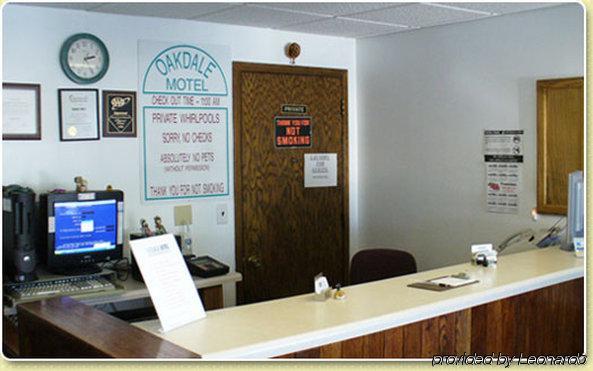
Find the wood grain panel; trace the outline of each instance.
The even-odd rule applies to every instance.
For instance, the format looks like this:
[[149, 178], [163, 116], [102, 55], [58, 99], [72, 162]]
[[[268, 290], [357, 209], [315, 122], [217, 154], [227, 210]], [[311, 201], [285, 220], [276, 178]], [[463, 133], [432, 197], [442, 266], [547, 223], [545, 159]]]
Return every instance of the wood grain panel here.
[[404, 336], [403, 355], [404, 358], [416, 358], [421, 356], [422, 352], [422, 333], [423, 329], [422, 322], [418, 322], [404, 326], [403, 327], [403, 332]]
[[[436, 354], [440, 354], [439, 343], [440, 338], [439, 333], [439, 317], [435, 317], [421, 322], [422, 330], [421, 336], [422, 340], [421, 344], [421, 350], [420, 354], [422, 358], [430, 357]], [[405, 339], [406, 342], [408, 339]]]
[[180, 358], [195, 358], [199, 356], [152, 334], [132, 326], [125, 322], [77, 301], [69, 297], [63, 297], [18, 305], [17, 310], [19, 321], [19, 344], [20, 356], [28, 358]]
[[583, 279], [578, 279], [479, 306], [472, 309], [472, 352], [485, 355], [500, 352], [510, 355], [528, 354], [533, 355], [572, 355], [583, 352], [584, 327], [583, 290]]
[[3, 349], [3, 353], [6, 357], [13, 358], [19, 356], [19, 346], [18, 329], [13, 322], [9, 321], [8, 318], [3, 316], [2, 321], [2, 335]]
[[365, 344], [364, 343], [364, 337], [358, 337], [349, 339], [342, 342], [342, 353], [341, 358], [363, 358], [365, 353], [364, 348]]
[[202, 288], [198, 290], [205, 310], [211, 310], [220, 309], [224, 307], [223, 289], [221, 284], [216, 286]]
[[569, 173], [578, 170], [583, 170], [584, 155], [584, 100], [583, 77], [565, 79], [543, 80], [537, 82], [537, 134], [538, 142], [537, 209], [539, 213], [566, 214], [568, 178]]
[[438, 331], [437, 350], [438, 354], [444, 354], [448, 355], [455, 354], [456, 332], [455, 330], [457, 317], [453, 312], [453, 314], [443, 315], [437, 318]]
[[294, 358], [320, 358], [321, 352], [320, 354], [320, 349], [321, 348], [318, 347], [314, 348], [294, 353]]
[[[238, 303], [250, 303], [302, 294], [311, 290], [311, 280], [318, 272], [323, 272], [333, 285], [339, 282], [345, 284], [348, 260], [348, 161], [346, 96], [347, 86], [347, 71], [339, 70], [235, 62], [233, 68], [235, 151], [236, 265], [243, 275], [243, 281], [238, 284]], [[312, 145], [308, 148], [276, 148], [274, 140], [274, 117], [282, 115], [281, 107], [286, 104], [305, 105], [312, 120]], [[338, 187], [304, 188], [304, 153], [338, 153]]]
[[471, 334], [472, 324], [473, 326], [472, 317], [472, 309], [466, 309], [454, 313], [455, 321], [455, 335], [454, 354], [469, 354], [471, 350], [471, 345], [472, 341]]
[[571, 281], [489, 303], [383, 331], [335, 343], [325, 345], [317, 349], [286, 355], [291, 358], [298, 354], [314, 358], [428, 358], [434, 355], [473, 354], [489, 355], [501, 353], [505, 355], [572, 355], [583, 352], [584, 337], [583, 278]]
[[364, 336], [364, 355], [363, 353], [364, 358], [383, 358], [384, 356], [385, 332], [379, 332]]
[[385, 331], [384, 344], [384, 354], [385, 358], [403, 358], [404, 350], [404, 333], [402, 327], [399, 327], [391, 329]]
[[338, 342], [339, 343], [333, 343], [325, 345], [320, 347], [320, 357], [323, 358], [341, 358], [342, 356], [342, 344]]

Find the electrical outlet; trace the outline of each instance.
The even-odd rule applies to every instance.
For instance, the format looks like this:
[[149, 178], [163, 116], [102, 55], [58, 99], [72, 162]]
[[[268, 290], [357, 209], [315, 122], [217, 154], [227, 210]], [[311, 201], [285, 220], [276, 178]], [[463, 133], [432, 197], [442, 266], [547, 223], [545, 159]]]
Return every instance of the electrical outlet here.
[[228, 223], [228, 212], [227, 205], [225, 204], [219, 204], [216, 206], [217, 220], [217, 224], [219, 225], [223, 225]]

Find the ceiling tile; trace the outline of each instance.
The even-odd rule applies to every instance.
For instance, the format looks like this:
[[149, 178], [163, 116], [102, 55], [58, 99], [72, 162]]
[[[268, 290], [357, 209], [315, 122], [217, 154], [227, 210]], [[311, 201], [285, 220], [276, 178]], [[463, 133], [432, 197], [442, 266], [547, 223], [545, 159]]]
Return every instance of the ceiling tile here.
[[480, 18], [484, 17], [484, 15], [446, 8], [420, 4], [409, 4], [411, 5], [400, 6], [347, 16], [350, 18], [364, 20], [415, 27], [431, 26]]
[[195, 18], [200, 21], [240, 25], [267, 28], [277, 28], [283, 26], [292, 24], [309, 22], [324, 18], [325, 17], [315, 15], [298, 13], [244, 5], [212, 14]]
[[58, 3], [60, 2], [52, 3], [41, 3], [35, 2], [37, 3], [12, 3], [12, 5], [25, 5], [36, 6], [49, 7], [66, 9], [77, 10], [90, 10], [98, 7], [104, 3], [73, 3], [75, 2], [69, 3], [64, 2]]
[[191, 19], [204, 15], [232, 8], [241, 6], [241, 4], [233, 3], [103, 3], [94, 11], [106, 13], [146, 16], [170, 18]]
[[339, 18], [331, 18], [304, 24], [299, 24], [282, 27], [280, 29], [289, 31], [327, 35], [345, 37], [359, 37], [397, 32], [407, 29], [401, 27], [350, 20]]
[[508, 2], [492, 3], [484, 3], [439, 3], [441, 4], [458, 8], [481, 11], [487, 12], [495, 14], [504, 14], [523, 11], [536, 9], [553, 6], [562, 5], [559, 3], [512, 3]]
[[277, 3], [255, 3], [249, 5], [265, 7], [276, 9], [286, 10], [330, 16], [346, 15], [390, 7], [397, 5], [399, 3], [352, 3], [348, 2], [344, 3], [291, 3]]

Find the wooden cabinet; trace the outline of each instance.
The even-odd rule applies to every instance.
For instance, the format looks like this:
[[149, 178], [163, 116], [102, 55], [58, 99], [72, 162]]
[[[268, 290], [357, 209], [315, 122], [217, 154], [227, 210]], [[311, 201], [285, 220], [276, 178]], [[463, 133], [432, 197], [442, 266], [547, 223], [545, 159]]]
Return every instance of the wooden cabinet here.
[[537, 212], [545, 214], [566, 214], [567, 200], [568, 174], [577, 170], [583, 170], [584, 156], [584, 104], [583, 77], [574, 78], [545, 80], [537, 81], [537, 153], [538, 157], [537, 176]]

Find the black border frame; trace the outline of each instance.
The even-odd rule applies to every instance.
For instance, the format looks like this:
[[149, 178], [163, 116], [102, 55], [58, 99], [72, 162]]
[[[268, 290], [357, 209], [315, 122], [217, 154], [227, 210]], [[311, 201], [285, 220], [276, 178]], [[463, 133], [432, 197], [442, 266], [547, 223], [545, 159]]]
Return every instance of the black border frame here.
[[[59, 131], [60, 141], [64, 142], [83, 141], [89, 141], [100, 140], [99, 115], [99, 89], [88, 89], [66, 88], [62, 89], [58, 89], [58, 102], [59, 124]], [[95, 92], [95, 100], [96, 104], [95, 108], [96, 114], [96, 124], [97, 136], [92, 138], [88, 138], [80, 139], [79, 138], [69, 139], [63, 137], [63, 122], [62, 99], [62, 92], [66, 91], [80, 91], [78, 92], [86, 91], [90, 91]]]

